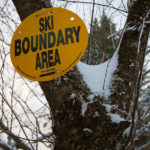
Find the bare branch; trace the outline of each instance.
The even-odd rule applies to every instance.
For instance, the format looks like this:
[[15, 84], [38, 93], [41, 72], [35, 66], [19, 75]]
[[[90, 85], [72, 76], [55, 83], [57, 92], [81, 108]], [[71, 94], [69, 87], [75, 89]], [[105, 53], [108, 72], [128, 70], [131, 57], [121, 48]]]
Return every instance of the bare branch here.
[[0, 141], [0, 147], [4, 149], [5, 150], [13, 150], [13, 148], [9, 145], [3, 141]]
[[20, 138], [9, 130], [2, 121], [0, 118], [0, 126], [1, 130], [11, 137], [16, 143], [18, 148], [23, 148], [25, 150], [32, 150], [28, 145], [23, 142]]
[[17, 115], [11, 107], [7, 100], [5, 99], [1, 93], [0, 94], [1, 96], [11, 110], [14, 115], [16, 118], [22, 130], [28, 141], [32, 148], [33, 150], [33, 147], [29, 139], [28, 138], [28, 137], [19, 119]]
[[[98, 3], [94, 2], [94, 5], [106, 7], [120, 11], [125, 13], [129, 13], [126, 11], [121, 9], [108, 5]], [[93, 2], [89, 2], [83, 1], [85, 2], [81, 1], [69, 0], [60, 0], [62, 1], [70, 3], [78, 3], [91, 4], [93, 5]]]

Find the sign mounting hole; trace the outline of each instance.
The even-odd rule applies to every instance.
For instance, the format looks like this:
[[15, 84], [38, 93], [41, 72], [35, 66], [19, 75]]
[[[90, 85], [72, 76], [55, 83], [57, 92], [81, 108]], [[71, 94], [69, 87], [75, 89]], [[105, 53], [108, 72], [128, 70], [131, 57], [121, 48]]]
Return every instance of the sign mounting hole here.
[[70, 20], [73, 21], [74, 21], [75, 18], [74, 17], [70, 17]]
[[22, 34], [22, 30], [19, 30], [19, 34]]

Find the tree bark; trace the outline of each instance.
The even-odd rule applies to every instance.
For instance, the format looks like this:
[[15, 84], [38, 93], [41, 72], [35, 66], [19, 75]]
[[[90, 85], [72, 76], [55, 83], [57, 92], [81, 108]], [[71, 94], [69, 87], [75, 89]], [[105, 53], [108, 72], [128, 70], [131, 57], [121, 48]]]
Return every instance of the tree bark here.
[[[132, 131], [129, 139], [125, 139], [123, 135], [124, 130], [131, 124], [127, 121], [122, 121], [119, 123], [113, 123], [106, 110], [104, 104], [107, 103], [114, 105], [114, 110], [112, 107], [111, 113], [115, 113], [119, 114], [122, 118], [126, 119], [129, 112], [131, 101], [135, 102], [135, 107], [134, 112], [136, 109], [136, 104], [138, 97], [138, 92], [139, 88], [138, 85], [140, 81], [140, 73], [142, 69], [148, 37], [150, 26], [148, 22], [150, 18], [150, 0], [136, 0], [130, 9], [129, 13], [124, 30], [123, 34], [118, 47], [118, 66], [111, 83], [111, 91], [112, 93], [108, 100], [103, 97], [94, 96], [93, 103], [90, 103], [89, 96], [92, 94], [86, 86], [81, 76], [76, 67], [70, 71], [66, 74], [59, 78], [49, 82], [41, 82], [39, 83], [43, 91], [51, 110], [53, 121], [53, 126], [52, 130], [55, 135], [55, 141], [54, 150], [102, 150], [106, 149], [109, 150], [124, 149], [128, 142], [132, 139]], [[46, 6], [43, 0], [13, 0], [14, 4], [21, 19], [22, 20], [30, 14], [37, 10], [41, 9]], [[86, 111], [82, 113], [82, 107], [87, 107]], [[132, 127], [135, 125], [132, 121]], [[135, 115], [133, 112], [133, 120]], [[123, 147], [124, 142], [126, 145]]]
[[121, 40], [121, 42], [119, 46], [119, 51], [118, 68], [114, 74], [114, 79], [112, 82], [112, 93], [113, 93], [110, 98], [113, 104], [117, 103], [119, 108], [124, 110], [129, 111], [131, 101], [136, 99], [135, 98], [136, 94], [139, 89], [137, 87], [138, 82], [140, 79], [140, 72], [142, 71], [143, 63], [145, 55], [145, 52], [147, 45], [148, 38], [150, 27], [149, 23], [145, 23], [150, 19], [150, 11], [149, 13], [150, 5], [150, 1], [148, 0], [137, 0], [130, 9], [128, 17], [126, 23], [123, 36]]

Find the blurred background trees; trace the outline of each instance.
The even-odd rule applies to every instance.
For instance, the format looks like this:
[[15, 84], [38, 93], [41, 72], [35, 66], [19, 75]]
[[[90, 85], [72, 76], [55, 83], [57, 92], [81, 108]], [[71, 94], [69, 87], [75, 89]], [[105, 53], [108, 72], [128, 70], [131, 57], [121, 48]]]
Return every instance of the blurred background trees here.
[[[112, 22], [111, 18], [108, 17], [105, 13], [105, 11], [103, 11], [102, 15], [99, 20], [96, 18], [94, 18], [94, 20], [92, 23], [92, 28], [91, 33], [92, 31], [91, 38], [91, 44], [92, 45], [88, 45], [87, 50], [85, 54], [82, 59], [83, 62], [87, 63], [87, 59], [89, 59], [87, 64], [94, 65], [100, 64], [111, 58], [116, 48], [118, 43], [118, 39], [119, 37], [118, 33], [116, 29], [116, 24]], [[91, 46], [90, 52], [88, 51], [89, 47], [90, 46]], [[88, 56], [89, 54], [89, 58]], [[90, 37], [90, 34], [89, 35]]]
[[[0, 3], [0, 73], [0, 149], [4, 150], [6, 149], [10, 150], [27, 149], [34, 149], [38, 150], [43, 149], [53, 149], [55, 136], [51, 132], [51, 124], [53, 119], [50, 113], [50, 109], [40, 88], [37, 82], [32, 82], [21, 77], [17, 74], [11, 64], [9, 54], [9, 49], [11, 38], [17, 27], [20, 23], [20, 20], [13, 5], [11, 0], [1, 0]], [[119, 27], [122, 29], [117, 29], [117, 24], [121, 24], [114, 20], [108, 12], [112, 12], [113, 16], [117, 16], [118, 13], [126, 18], [127, 14], [127, 7], [130, 8], [130, 1], [128, 1], [128, 7], [127, 5], [127, 1], [123, 0], [119, 1], [117, 6], [115, 0], [106, 1], [100, 5], [93, 4], [91, 0], [89, 3], [81, 3], [78, 1], [70, 2], [72, 1], [63, 1], [53, 1], [51, 2], [53, 6], [59, 6], [71, 9], [75, 12], [81, 14], [82, 18], [86, 23], [89, 27], [92, 22], [91, 36], [91, 43], [88, 47], [82, 61], [91, 65], [95, 65], [103, 63], [111, 58], [117, 46], [123, 26]], [[149, 52], [150, 50], [148, 46], [147, 50], [144, 68], [141, 82], [140, 93], [136, 115], [134, 133], [134, 141], [131, 145], [129, 149], [149, 150], [150, 144], [150, 102], [149, 69]], [[85, 16], [85, 12], [89, 18], [91, 15], [92, 9], [92, 5], [95, 5], [97, 13], [94, 14], [94, 18], [91, 23]], [[134, 103], [131, 103], [130, 113], [128, 115], [127, 119], [132, 122], [132, 115], [133, 107]], [[129, 134], [130, 127], [124, 132], [124, 136], [128, 136]], [[78, 6], [82, 5], [82, 9], [79, 10]], [[92, 48], [88, 52], [89, 46]], [[100, 7], [102, 11], [98, 11]], [[57, 81], [59, 87], [59, 80], [58, 82]], [[87, 12], [87, 8], [89, 11]]]

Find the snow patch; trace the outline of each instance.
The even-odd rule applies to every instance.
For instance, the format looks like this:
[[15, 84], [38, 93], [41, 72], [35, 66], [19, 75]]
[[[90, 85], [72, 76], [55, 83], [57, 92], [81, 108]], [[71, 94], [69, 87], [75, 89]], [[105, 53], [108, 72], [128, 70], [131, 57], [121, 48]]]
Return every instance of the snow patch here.
[[110, 84], [111, 78], [112, 80], [112, 75], [116, 69], [118, 64], [118, 52], [115, 52], [115, 53], [111, 59], [101, 64], [97, 65], [88, 65], [80, 61], [77, 65], [78, 69], [83, 76], [83, 80], [84, 80], [88, 87], [92, 92], [100, 95], [105, 97], [107, 100], [110, 95], [111, 94], [109, 86]]
[[88, 104], [93, 103], [93, 102], [95, 95], [92, 94], [87, 97], [89, 101], [90, 102], [85, 102], [81, 99], [82, 104], [82, 108], [81, 112], [82, 116], [84, 116], [86, 111], [87, 111]]
[[129, 30], [135, 31], [136, 30], [136, 26], [131, 26], [133, 27], [127, 27], [126, 31], [131, 31]]
[[92, 133], [94, 131], [88, 128], [84, 128], [83, 131], [86, 132]]
[[95, 96], [95, 95], [92, 94], [88, 96], [88, 100], [93, 101]]
[[76, 95], [77, 94], [73, 93], [69, 96], [72, 98], [76, 97]]
[[88, 103], [84, 102], [82, 102], [82, 113], [81, 111], [82, 115], [83, 117], [86, 111], [87, 111]]
[[104, 107], [105, 105], [106, 111], [108, 116], [110, 116], [112, 122], [115, 123], [119, 124], [121, 121], [125, 121], [126, 120], [122, 118], [117, 114], [112, 114], [111, 112], [112, 106], [108, 104], [103, 104]]
[[131, 129], [131, 126], [130, 126], [124, 131], [124, 135], [130, 136], [129, 135]]
[[114, 123], [118, 123], [118, 125], [121, 121], [125, 121], [126, 120], [122, 118], [117, 114], [108, 113], [108, 117], [109, 115], [111, 117], [111, 121]]
[[110, 113], [112, 106], [108, 104], [107, 104], [102, 105], [106, 107], [107, 114], [108, 113]]
[[145, 18], [144, 19], [142, 25], [140, 29], [139, 41], [138, 44], [138, 52], [137, 50], [138, 54], [139, 54], [141, 46], [142, 34], [143, 36], [144, 29], [146, 26], [146, 20], [148, 17], [150, 13], [150, 11], [148, 11]]
[[84, 80], [88, 87], [93, 93], [98, 94], [105, 97], [107, 99], [108, 99], [111, 93], [110, 90], [110, 84], [113, 77], [114, 76], [112, 76], [114, 72], [117, 68], [118, 64], [118, 52], [120, 48], [121, 43], [123, 38], [123, 36], [127, 28], [127, 24], [126, 23], [122, 33], [119, 43], [115, 52], [112, 58], [109, 60], [101, 64], [97, 65], [88, 65], [80, 61], [79, 62], [77, 65], [77, 67], [79, 71], [83, 76], [83, 80]]

